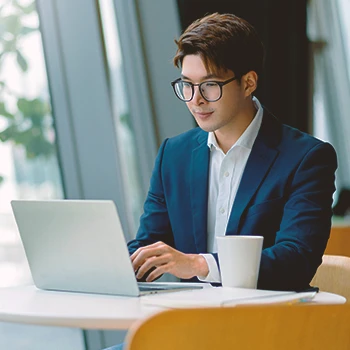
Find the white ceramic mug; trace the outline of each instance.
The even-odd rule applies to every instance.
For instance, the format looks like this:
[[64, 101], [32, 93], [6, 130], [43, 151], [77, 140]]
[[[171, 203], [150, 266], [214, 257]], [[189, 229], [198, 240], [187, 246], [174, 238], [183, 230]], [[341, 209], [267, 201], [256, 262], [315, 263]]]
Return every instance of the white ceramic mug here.
[[260, 265], [263, 242], [263, 236], [257, 236], [227, 235], [229, 236], [216, 237], [217, 241], [221, 278], [223, 287], [234, 287], [256, 289]]

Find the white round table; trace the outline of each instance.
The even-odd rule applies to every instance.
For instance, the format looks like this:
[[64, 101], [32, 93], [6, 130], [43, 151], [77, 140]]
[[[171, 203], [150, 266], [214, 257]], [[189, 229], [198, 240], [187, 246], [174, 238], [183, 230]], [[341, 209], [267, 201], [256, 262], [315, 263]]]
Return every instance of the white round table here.
[[[127, 297], [106, 295], [48, 291], [40, 290], [33, 286], [16, 287], [0, 289], [0, 321], [52, 326], [73, 327], [84, 329], [95, 329], [106, 330], [127, 329], [136, 321], [166, 309], [158, 301], [164, 300], [165, 293], [157, 295], [142, 297]], [[202, 300], [202, 304], [198, 304], [194, 306], [220, 306], [220, 297], [226, 293], [223, 288], [205, 288], [201, 290], [192, 291], [191, 297], [193, 301]], [[315, 296], [311, 303], [328, 304], [341, 304], [347, 301], [344, 297], [331, 293], [321, 292]], [[262, 295], [267, 291], [246, 290], [250, 298], [257, 298]], [[177, 301], [181, 297], [180, 293], [191, 293], [183, 291], [169, 294], [177, 295]], [[182, 301], [187, 301], [187, 307], [191, 307], [191, 300], [186, 298]], [[239, 293], [245, 292], [239, 289]], [[234, 293], [238, 293], [233, 288]]]

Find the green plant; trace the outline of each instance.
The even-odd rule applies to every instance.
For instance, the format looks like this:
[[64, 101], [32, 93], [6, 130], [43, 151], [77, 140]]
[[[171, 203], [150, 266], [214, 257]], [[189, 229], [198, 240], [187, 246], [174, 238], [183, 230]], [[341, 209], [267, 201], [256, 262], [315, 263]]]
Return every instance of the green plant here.
[[[53, 141], [49, 139], [48, 131], [51, 125], [51, 120], [50, 116], [51, 112], [49, 103], [42, 98], [28, 99], [24, 96], [20, 96], [11, 90], [4, 79], [0, 83], [0, 117], [2, 121], [1, 125], [6, 125], [0, 132], [0, 142], [11, 142], [24, 148], [28, 159], [33, 159], [41, 156], [48, 157], [52, 155], [54, 151]], [[15, 60], [20, 71], [25, 74], [29, 67], [28, 61], [21, 50], [21, 40], [26, 36], [39, 30], [38, 27], [31, 27], [24, 24], [25, 17], [32, 14], [35, 10], [35, 2], [22, 6], [19, 0], [7, 0], [0, 8], [0, 76], [1, 78], [6, 60]], [[3, 182], [4, 178], [0, 176], [0, 184]], [[15, 103], [10, 104], [9, 100], [15, 101]]]

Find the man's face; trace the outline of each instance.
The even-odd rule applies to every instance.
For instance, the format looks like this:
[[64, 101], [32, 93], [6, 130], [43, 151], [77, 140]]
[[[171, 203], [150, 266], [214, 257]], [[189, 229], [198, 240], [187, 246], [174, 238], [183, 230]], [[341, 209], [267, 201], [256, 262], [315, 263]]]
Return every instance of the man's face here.
[[[244, 109], [246, 99], [243, 86], [235, 80], [222, 87], [222, 98], [215, 102], [209, 102], [204, 99], [200, 93], [198, 86], [194, 86], [194, 95], [192, 100], [186, 103], [190, 111], [201, 128], [208, 132], [212, 131], [222, 133], [230, 132], [239, 119], [240, 114]], [[202, 59], [199, 55], [186, 55], [183, 60], [182, 65], [182, 80], [197, 84], [206, 81], [225, 81], [235, 76], [232, 70], [222, 71], [215, 74], [207, 71]]]

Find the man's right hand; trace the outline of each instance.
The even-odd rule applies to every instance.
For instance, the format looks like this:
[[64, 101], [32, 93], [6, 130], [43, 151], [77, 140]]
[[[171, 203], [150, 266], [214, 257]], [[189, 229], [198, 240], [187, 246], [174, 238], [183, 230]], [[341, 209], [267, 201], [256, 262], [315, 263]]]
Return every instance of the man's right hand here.
[[179, 251], [162, 242], [156, 242], [156, 243], [137, 249], [131, 256], [132, 262], [137, 279], [141, 279], [149, 270], [150, 272], [146, 279], [147, 283], [158, 278], [165, 273], [169, 273], [179, 278], [188, 279], [197, 276], [207, 276], [209, 272], [207, 263], [204, 257], [198, 254], [186, 254]]

